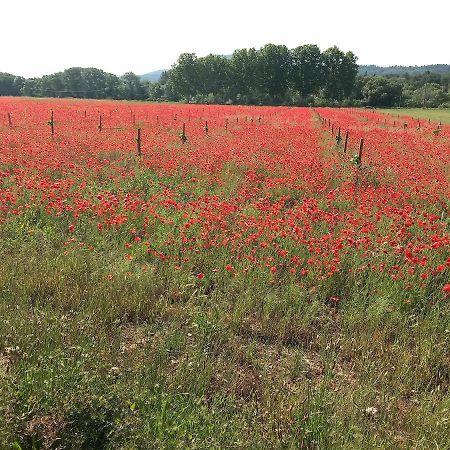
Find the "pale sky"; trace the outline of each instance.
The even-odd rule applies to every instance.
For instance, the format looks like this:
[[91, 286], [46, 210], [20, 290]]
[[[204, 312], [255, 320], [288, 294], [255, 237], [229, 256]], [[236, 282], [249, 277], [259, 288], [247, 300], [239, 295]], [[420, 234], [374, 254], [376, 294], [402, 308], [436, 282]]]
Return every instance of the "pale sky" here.
[[210, 54], [231, 54], [235, 48], [260, 47], [267, 43], [284, 44], [291, 48], [305, 44], [317, 44], [323, 50], [336, 44], [343, 51], [352, 50], [358, 57], [358, 64], [399, 65], [450, 64], [450, 0], [431, 0], [427, 2], [414, 2], [407, 0], [335, 0], [271, 0], [211, 0], [159, 1], [141, 0], [0, 0], [0, 72], [7, 72], [27, 77], [40, 76], [76, 66], [97, 68], [120, 75], [128, 71], [140, 74], [159, 69], [170, 68], [181, 52], [193, 52], [200, 56]]

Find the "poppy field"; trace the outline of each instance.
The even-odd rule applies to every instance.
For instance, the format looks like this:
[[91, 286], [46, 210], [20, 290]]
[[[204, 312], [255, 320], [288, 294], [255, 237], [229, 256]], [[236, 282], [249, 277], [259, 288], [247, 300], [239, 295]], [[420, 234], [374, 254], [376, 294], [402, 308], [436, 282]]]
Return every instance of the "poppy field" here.
[[0, 440], [3, 448], [446, 448], [450, 447], [450, 125], [361, 109], [220, 106], [74, 100], [11, 98], [0, 98], [0, 368]]

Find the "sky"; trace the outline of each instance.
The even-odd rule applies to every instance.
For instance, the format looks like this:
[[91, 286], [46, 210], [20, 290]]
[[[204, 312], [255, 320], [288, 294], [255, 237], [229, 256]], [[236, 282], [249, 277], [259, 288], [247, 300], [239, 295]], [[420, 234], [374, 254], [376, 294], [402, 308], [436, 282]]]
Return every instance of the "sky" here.
[[234, 0], [157, 0], [1, 0], [0, 9], [0, 71], [28, 77], [39, 76], [60, 71], [70, 67], [94, 67], [119, 75], [129, 71], [139, 74], [170, 67], [182, 52], [192, 52], [200, 56], [210, 54], [230, 54], [237, 48], [260, 47], [268, 43], [284, 44], [291, 48], [305, 44], [317, 44], [322, 50], [335, 45], [345, 51], [351, 50], [357, 55], [359, 64], [400, 65], [450, 64], [450, 34], [449, 30], [450, 0], [436, 0], [417, 3], [407, 0], [339, 0], [278, 0], [274, 1]]

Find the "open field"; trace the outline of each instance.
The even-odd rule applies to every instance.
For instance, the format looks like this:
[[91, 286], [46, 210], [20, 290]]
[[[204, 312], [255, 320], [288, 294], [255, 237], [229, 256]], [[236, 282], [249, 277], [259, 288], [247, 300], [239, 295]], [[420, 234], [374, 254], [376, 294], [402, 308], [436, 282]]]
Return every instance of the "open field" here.
[[[241, 449], [301, 448], [306, 449], [450, 449], [450, 171], [450, 126], [417, 125], [413, 119], [394, 124], [376, 111], [351, 109], [214, 106], [0, 98], [0, 421], [0, 448], [144, 449], [148, 448]], [[141, 157], [137, 157], [137, 128], [141, 129]], [[184, 123], [187, 139], [181, 140]]]
[[441, 122], [443, 123], [450, 124], [450, 108], [423, 109], [421, 108], [402, 108], [398, 109], [396, 108], [394, 109], [377, 109], [377, 111], [393, 115], [393, 116], [397, 117], [398, 115], [403, 116], [407, 116], [415, 118], [420, 118], [433, 121], [437, 123]]

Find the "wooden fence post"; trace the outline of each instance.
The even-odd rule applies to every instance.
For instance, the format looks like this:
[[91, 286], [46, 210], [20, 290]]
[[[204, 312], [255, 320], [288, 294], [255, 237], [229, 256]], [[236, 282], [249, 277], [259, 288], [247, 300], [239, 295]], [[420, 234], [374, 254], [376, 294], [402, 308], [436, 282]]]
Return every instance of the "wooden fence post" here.
[[51, 118], [49, 122], [49, 124], [51, 127], [51, 133], [53, 137], [54, 134], [54, 113], [52, 109], [51, 111]]
[[141, 128], [138, 128], [137, 131], [137, 140], [136, 138], [137, 146], [137, 154], [140, 158], [141, 154]]
[[102, 130], [102, 116], [100, 113], [99, 120], [99, 122], [98, 129], [100, 133]]
[[12, 122], [11, 113], [9, 112], [7, 113], [8, 117], [8, 123], [10, 128], [12, 128]]
[[348, 144], [349, 131], [347, 129], [345, 137], [344, 149], [344, 153], [346, 153]]
[[187, 141], [186, 130], [186, 126], [184, 122], [183, 125], [181, 139], [181, 140], [183, 144]]

